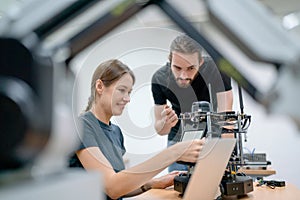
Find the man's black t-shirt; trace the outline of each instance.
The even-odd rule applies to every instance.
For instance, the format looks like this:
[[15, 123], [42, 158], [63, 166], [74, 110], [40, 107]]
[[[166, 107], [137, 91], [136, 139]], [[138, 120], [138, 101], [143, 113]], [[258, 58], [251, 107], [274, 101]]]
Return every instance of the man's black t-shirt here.
[[[231, 79], [227, 76], [219, 71], [213, 60], [209, 57], [203, 57], [204, 61], [191, 85], [186, 88], [182, 88], [178, 86], [174, 77], [172, 73], [171, 68], [169, 63], [157, 70], [154, 74], [152, 78], [152, 83], [151, 87], [155, 105], [162, 105], [167, 103], [167, 99], [172, 105], [172, 109], [174, 109], [177, 115], [180, 116], [180, 113], [191, 112], [191, 107], [193, 102], [202, 101], [206, 101], [211, 103], [213, 108], [213, 112], [217, 110], [217, 102], [216, 93], [221, 92], [228, 91], [232, 89], [231, 84]], [[180, 120], [171, 130], [168, 136], [168, 140], [178, 141], [181, 136], [179, 129], [180, 125]], [[209, 88], [209, 84], [211, 88], [212, 102], [210, 99]]]

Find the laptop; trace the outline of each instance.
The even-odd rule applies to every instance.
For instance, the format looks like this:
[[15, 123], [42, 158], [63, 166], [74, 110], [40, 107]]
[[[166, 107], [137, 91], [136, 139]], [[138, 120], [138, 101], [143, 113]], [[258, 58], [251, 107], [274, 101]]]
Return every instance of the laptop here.
[[219, 185], [223, 176], [225, 170], [231, 155], [236, 143], [236, 139], [232, 138], [212, 138], [207, 140], [207, 142], [204, 146], [200, 154], [192, 175], [187, 186], [183, 196], [183, 200], [199, 200], [197, 199], [206, 200], [212, 200], [216, 198], [219, 189]]

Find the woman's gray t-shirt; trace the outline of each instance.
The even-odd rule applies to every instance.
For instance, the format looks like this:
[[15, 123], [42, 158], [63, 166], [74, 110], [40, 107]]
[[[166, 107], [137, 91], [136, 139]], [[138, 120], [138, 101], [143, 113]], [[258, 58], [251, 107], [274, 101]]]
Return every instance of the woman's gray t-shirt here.
[[[100, 121], [90, 112], [87, 112], [79, 116], [79, 121], [80, 123], [79, 128], [83, 131], [80, 137], [81, 144], [77, 150], [83, 149], [91, 147], [99, 147], [101, 151], [110, 163], [112, 166], [115, 172], [118, 172], [125, 169], [125, 167], [122, 156], [125, 154], [126, 150], [124, 146], [124, 139], [122, 133], [120, 129], [117, 125], [111, 124], [108, 125]], [[75, 154], [70, 161], [70, 167], [83, 167]]]

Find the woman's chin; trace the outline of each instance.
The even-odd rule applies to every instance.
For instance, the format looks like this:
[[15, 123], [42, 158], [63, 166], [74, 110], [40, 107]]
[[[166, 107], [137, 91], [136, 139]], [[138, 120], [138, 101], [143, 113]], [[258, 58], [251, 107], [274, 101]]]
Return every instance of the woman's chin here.
[[120, 116], [122, 114], [123, 110], [117, 110], [119, 111], [114, 111], [113, 114], [115, 116]]

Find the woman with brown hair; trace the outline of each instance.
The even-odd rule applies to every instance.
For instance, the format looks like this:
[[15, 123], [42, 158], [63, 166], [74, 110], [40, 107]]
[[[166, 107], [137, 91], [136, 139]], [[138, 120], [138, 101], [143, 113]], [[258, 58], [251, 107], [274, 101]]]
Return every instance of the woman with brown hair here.
[[198, 140], [182, 142], [165, 149], [150, 159], [129, 169], [125, 169], [123, 158], [125, 151], [121, 129], [116, 125], [110, 122], [111, 117], [121, 115], [126, 104], [130, 102], [130, 95], [135, 79], [132, 71], [124, 64], [117, 60], [108, 60], [99, 65], [96, 69], [93, 75], [91, 85], [91, 94], [88, 105], [85, 112], [79, 117], [81, 122], [83, 134], [81, 141], [81, 145], [72, 159], [70, 163], [71, 167], [81, 167], [87, 170], [98, 170], [102, 175], [104, 186], [104, 190], [108, 199], [121, 199], [124, 197], [134, 196], [152, 188], [165, 188], [172, 185], [174, 177], [180, 172], [176, 171], [158, 178], [152, 178], [176, 161], [196, 162], [205, 140]]

